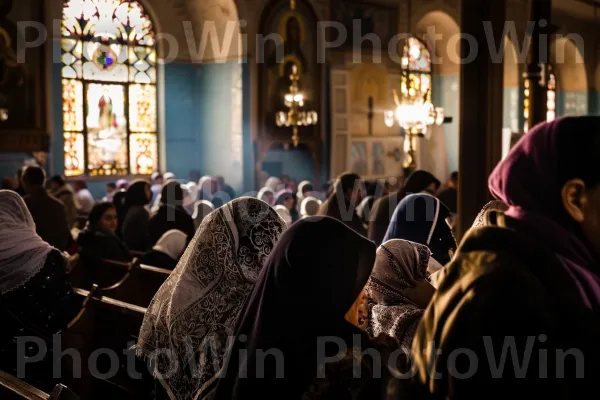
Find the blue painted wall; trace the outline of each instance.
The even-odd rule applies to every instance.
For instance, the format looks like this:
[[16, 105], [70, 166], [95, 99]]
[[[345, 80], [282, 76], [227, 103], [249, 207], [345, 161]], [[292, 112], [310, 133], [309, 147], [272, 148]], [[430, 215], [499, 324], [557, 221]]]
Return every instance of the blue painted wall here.
[[460, 104], [459, 99], [460, 95], [459, 88], [459, 83], [460, 79], [459, 75], [448, 75], [440, 76], [434, 75], [433, 80], [433, 101], [436, 106], [444, 107], [445, 115], [453, 118], [453, 122], [449, 124], [444, 124], [444, 132], [446, 144], [446, 148], [448, 153], [448, 171], [454, 171], [458, 170], [459, 152], [459, 120]]
[[[204, 175], [221, 175], [239, 194], [245, 189], [244, 185], [251, 174], [253, 162], [253, 153], [250, 142], [250, 128], [248, 122], [242, 123], [242, 154], [236, 160], [232, 155], [233, 142], [232, 133], [232, 119], [233, 97], [232, 85], [235, 70], [241, 70], [243, 93], [241, 114], [244, 121], [249, 121], [250, 108], [249, 87], [250, 78], [248, 68], [236, 62], [213, 64], [169, 63], [164, 67], [165, 127], [166, 165], [161, 166], [161, 170], [174, 172], [178, 178], [187, 179], [192, 171], [197, 171]], [[61, 102], [62, 98], [60, 64], [53, 64], [53, 113], [55, 117], [53, 122], [54, 134], [51, 141], [51, 158], [49, 174], [63, 173], [64, 169]], [[95, 197], [103, 197], [106, 182], [90, 182], [89, 187]], [[14, 163], [21, 164], [20, 156], [16, 156], [15, 160], [0, 158], [0, 172], [13, 168]]]
[[24, 153], [0, 153], [0, 179], [4, 177], [12, 177], [16, 178], [18, 169], [22, 167], [25, 161], [32, 158], [30, 154]]
[[314, 181], [314, 175], [313, 162], [309, 152], [304, 149], [297, 149], [291, 148], [287, 150], [280, 148], [272, 148], [268, 153], [263, 164], [266, 168], [268, 163], [272, 163], [276, 165], [280, 165], [281, 173], [289, 176], [299, 181], [305, 180]]
[[587, 115], [589, 107], [588, 98], [588, 91], [559, 91], [557, 94], [557, 116], [580, 115]]

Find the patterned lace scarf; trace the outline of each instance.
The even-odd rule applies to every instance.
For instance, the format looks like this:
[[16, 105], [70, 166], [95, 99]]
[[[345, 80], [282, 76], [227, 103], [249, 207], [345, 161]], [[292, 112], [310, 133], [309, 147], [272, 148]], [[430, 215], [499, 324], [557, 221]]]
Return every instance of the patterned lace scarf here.
[[408, 241], [395, 239], [387, 242], [380, 246], [377, 252], [375, 265], [367, 287], [367, 291], [369, 298], [369, 326], [367, 330], [371, 337], [376, 337], [383, 333], [398, 340], [401, 347], [409, 354], [415, 331], [424, 311], [407, 297], [405, 292], [427, 278], [427, 270], [430, 258], [430, 251], [426, 246]]
[[149, 306], [142, 325], [137, 346], [139, 352], [155, 362], [155, 377], [159, 379], [171, 399], [193, 399], [202, 398], [223, 368], [227, 353], [229, 339], [234, 333], [235, 325], [244, 303], [252, 288], [267, 257], [285, 228], [285, 224], [267, 204], [256, 199], [246, 197], [235, 200], [223, 206], [205, 218], [174, 271], [159, 290]]

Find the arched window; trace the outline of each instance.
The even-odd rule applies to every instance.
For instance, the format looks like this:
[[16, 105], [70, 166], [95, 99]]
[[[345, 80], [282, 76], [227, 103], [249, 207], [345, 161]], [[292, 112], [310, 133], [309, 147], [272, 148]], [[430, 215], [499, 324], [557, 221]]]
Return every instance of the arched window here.
[[[551, 65], [549, 65], [548, 68], [547, 97], [547, 103], [546, 114], [547, 122], [553, 121], [556, 117], [556, 76]], [[524, 121], [525, 119], [524, 128], [524, 133], [529, 130], [528, 122], [530, 111], [530, 81], [525, 79], [524, 84]]]
[[75, 176], [87, 173], [91, 176], [102, 176], [136, 174], [151, 174], [157, 167], [157, 96], [156, 43], [152, 22], [139, 2], [131, 0], [68, 0], [64, 3], [62, 26], [62, 67], [65, 176]]
[[431, 102], [431, 89], [432, 81], [431, 60], [430, 53], [425, 44], [417, 38], [412, 37], [407, 39], [403, 50], [402, 67], [403, 72], [401, 85], [402, 97], [414, 100], [423, 100], [423, 102]]

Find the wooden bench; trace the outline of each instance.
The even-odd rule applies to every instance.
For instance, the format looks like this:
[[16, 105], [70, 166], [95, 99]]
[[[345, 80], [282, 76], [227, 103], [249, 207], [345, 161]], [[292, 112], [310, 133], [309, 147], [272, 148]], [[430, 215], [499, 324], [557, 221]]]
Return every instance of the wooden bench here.
[[35, 400], [79, 400], [79, 397], [77, 396], [65, 386], [61, 384], [57, 385], [52, 392], [48, 394], [25, 382], [2, 371], [0, 371], [0, 398], [4, 400], [20, 399]]
[[[132, 347], [136, 342], [146, 309], [142, 307], [105, 296], [103, 290], [95, 286], [90, 291], [75, 289], [76, 293], [85, 298], [82, 311], [63, 334], [63, 349], [76, 348], [81, 356], [81, 368], [75, 365], [71, 356], [64, 356], [62, 360], [63, 372], [81, 371], [81, 377], [71, 374], [62, 380], [83, 399], [106, 399], [115, 400], [139, 398], [149, 398], [149, 392], [152, 388], [152, 378], [143, 362], [135, 357], [135, 351]], [[93, 376], [88, 364], [91, 356], [100, 349], [117, 355], [119, 364], [115, 375], [109, 377]], [[111, 360], [107, 354], [96, 357], [95, 365], [99, 374], [105, 374], [111, 369]], [[140, 379], [129, 377], [128, 368], [134, 368]]]
[[[98, 285], [103, 294], [117, 300], [143, 307], [147, 307], [158, 290], [170, 275], [172, 271], [156, 267], [144, 265], [140, 263], [139, 259], [135, 259], [131, 262], [122, 262], [103, 259], [102, 281], [93, 282], [93, 278], [89, 276], [82, 278], [80, 275], [79, 283], [87, 282], [79, 287], [83, 290], [91, 290], [92, 283]], [[81, 275], [85, 273], [80, 270]]]

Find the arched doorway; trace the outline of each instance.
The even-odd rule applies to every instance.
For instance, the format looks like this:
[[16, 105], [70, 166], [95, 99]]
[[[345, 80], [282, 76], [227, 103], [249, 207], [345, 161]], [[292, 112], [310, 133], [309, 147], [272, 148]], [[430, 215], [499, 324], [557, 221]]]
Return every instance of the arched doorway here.
[[458, 170], [459, 143], [460, 57], [460, 29], [455, 19], [445, 11], [432, 11], [427, 13], [416, 23], [415, 30], [417, 36], [426, 42], [431, 53], [433, 78], [432, 95], [434, 105], [444, 108], [445, 114], [452, 118], [452, 122], [441, 127], [434, 127], [430, 141], [421, 141], [421, 148], [419, 154], [424, 163], [421, 167], [427, 169], [440, 179], [445, 180], [450, 172]]
[[583, 56], [578, 45], [570, 38], [566, 36], [558, 35], [551, 45], [551, 58], [556, 76], [557, 96], [556, 107], [558, 116], [573, 115], [584, 115], [588, 114], [589, 102], [589, 89], [587, 75]]

